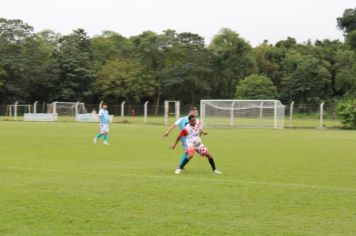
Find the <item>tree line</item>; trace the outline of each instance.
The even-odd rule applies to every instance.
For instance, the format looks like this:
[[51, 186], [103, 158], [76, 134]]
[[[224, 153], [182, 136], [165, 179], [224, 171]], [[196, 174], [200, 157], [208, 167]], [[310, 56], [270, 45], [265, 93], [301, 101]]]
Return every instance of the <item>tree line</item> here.
[[84, 29], [76, 29], [70, 34], [64, 35], [48, 30], [36, 32], [32, 26], [20, 20], [0, 18], [0, 105], [17, 101], [28, 103], [35, 101], [83, 101], [89, 103], [95, 103], [102, 100], [112, 103], [117, 103], [124, 100], [132, 104], [148, 101], [152, 104], [161, 104], [164, 99], [176, 99], [185, 104], [195, 103], [201, 99], [222, 99], [237, 98], [260, 99], [279, 99], [286, 104], [292, 101], [301, 104], [316, 104], [322, 101], [333, 102], [346, 97], [356, 97], [356, 9], [346, 9], [344, 14], [337, 19], [337, 26], [344, 32], [345, 41], [325, 39], [300, 43], [289, 37], [274, 44], [265, 41], [256, 47], [252, 47], [247, 40], [231, 29], [222, 28], [207, 46], [203, 37], [197, 34], [188, 32], [179, 33], [170, 29], [157, 33], [148, 30], [129, 38], [112, 31], [105, 31], [100, 35], [89, 37]]

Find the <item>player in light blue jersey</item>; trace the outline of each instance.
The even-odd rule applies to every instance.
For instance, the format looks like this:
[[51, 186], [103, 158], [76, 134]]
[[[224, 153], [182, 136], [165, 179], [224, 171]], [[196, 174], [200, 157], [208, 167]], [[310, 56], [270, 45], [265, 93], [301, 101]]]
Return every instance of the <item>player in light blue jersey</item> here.
[[[196, 117], [198, 115], [198, 111], [196, 107], [191, 107], [187, 116], [182, 117], [169, 127], [167, 131], [163, 134], [163, 137], [168, 137], [170, 132], [176, 127], [178, 127], [180, 131], [184, 129], [184, 128], [189, 122], [188, 116], [193, 115]], [[180, 139], [184, 152], [179, 163], [180, 164], [186, 159], [187, 155], [186, 151], [187, 147], [186, 141], [186, 137], [183, 137]], [[199, 121], [200, 120], [196, 119], [196, 122], [199, 123]]]
[[94, 139], [94, 144], [96, 144], [99, 139], [103, 136], [104, 138], [104, 142], [102, 142], [106, 145], [109, 145], [108, 141], [109, 125], [108, 118], [109, 114], [107, 108], [107, 104], [105, 103], [103, 103], [98, 115], [99, 115], [100, 123], [100, 132]]

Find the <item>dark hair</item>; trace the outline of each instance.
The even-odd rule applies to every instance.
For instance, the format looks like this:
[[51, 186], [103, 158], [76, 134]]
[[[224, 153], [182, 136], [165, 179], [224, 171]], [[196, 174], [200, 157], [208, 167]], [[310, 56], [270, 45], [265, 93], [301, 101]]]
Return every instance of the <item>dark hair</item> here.
[[195, 118], [195, 115], [190, 115], [189, 114], [188, 119], [190, 122], [192, 118]]
[[191, 106], [190, 109], [190, 111], [195, 110], [197, 110], [197, 107], [193, 106]]
[[102, 105], [100, 106], [102, 106], [106, 105], [107, 107], [107, 103], [102, 103]]

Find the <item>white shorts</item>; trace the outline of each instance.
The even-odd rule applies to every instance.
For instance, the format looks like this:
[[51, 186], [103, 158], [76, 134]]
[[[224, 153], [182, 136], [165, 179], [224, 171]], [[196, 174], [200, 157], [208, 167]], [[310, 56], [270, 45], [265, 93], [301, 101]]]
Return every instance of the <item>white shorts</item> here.
[[192, 155], [196, 152], [200, 153], [199, 154], [199, 155], [204, 156], [207, 152], [208, 154], [208, 150], [202, 143], [198, 146], [196, 146], [190, 143], [187, 143], [187, 147], [188, 146], [186, 150], [186, 153]]
[[100, 132], [103, 133], [108, 133], [109, 131], [109, 125], [107, 124], [100, 124]]

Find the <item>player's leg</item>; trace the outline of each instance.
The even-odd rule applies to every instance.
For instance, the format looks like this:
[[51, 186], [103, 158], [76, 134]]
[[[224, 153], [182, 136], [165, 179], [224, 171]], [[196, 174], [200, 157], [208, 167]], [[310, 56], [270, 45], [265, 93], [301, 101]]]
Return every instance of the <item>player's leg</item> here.
[[96, 144], [99, 139], [105, 135], [105, 132], [103, 132], [103, 125], [100, 125], [100, 132], [95, 136], [97, 137], [94, 137], [93, 143]]
[[207, 158], [212, 169], [214, 173], [219, 174], [223, 173], [221, 172], [220, 171], [216, 169], [216, 167], [214, 159], [210, 153], [209, 152], [207, 148], [203, 146], [201, 146], [198, 151], [200, 155]]
[[104, 143], [105, 145], [109, 145], [108, 141], [109, 127], [110, 126], [106, 125], [105, 126], [103, 131], [105, 132], [104, 135]]
[[179, 166], [176, 170], [175, 172], [176, 174], [180, 174], [181, 172], [188, 163], [189, 162], [191, 158], [193, 158], [195, 152], [195, 148], [193, 146], [189, 146], [188, 148], [187, 146], [187, 155]]
[[187, 151], [187, 145], [185, 141], [186, 140], [182, 140], [181, 142], [183, 149], [183, 153], [179, 162], [179, 166], [178, 164], [179, 167], [188, 156]]

